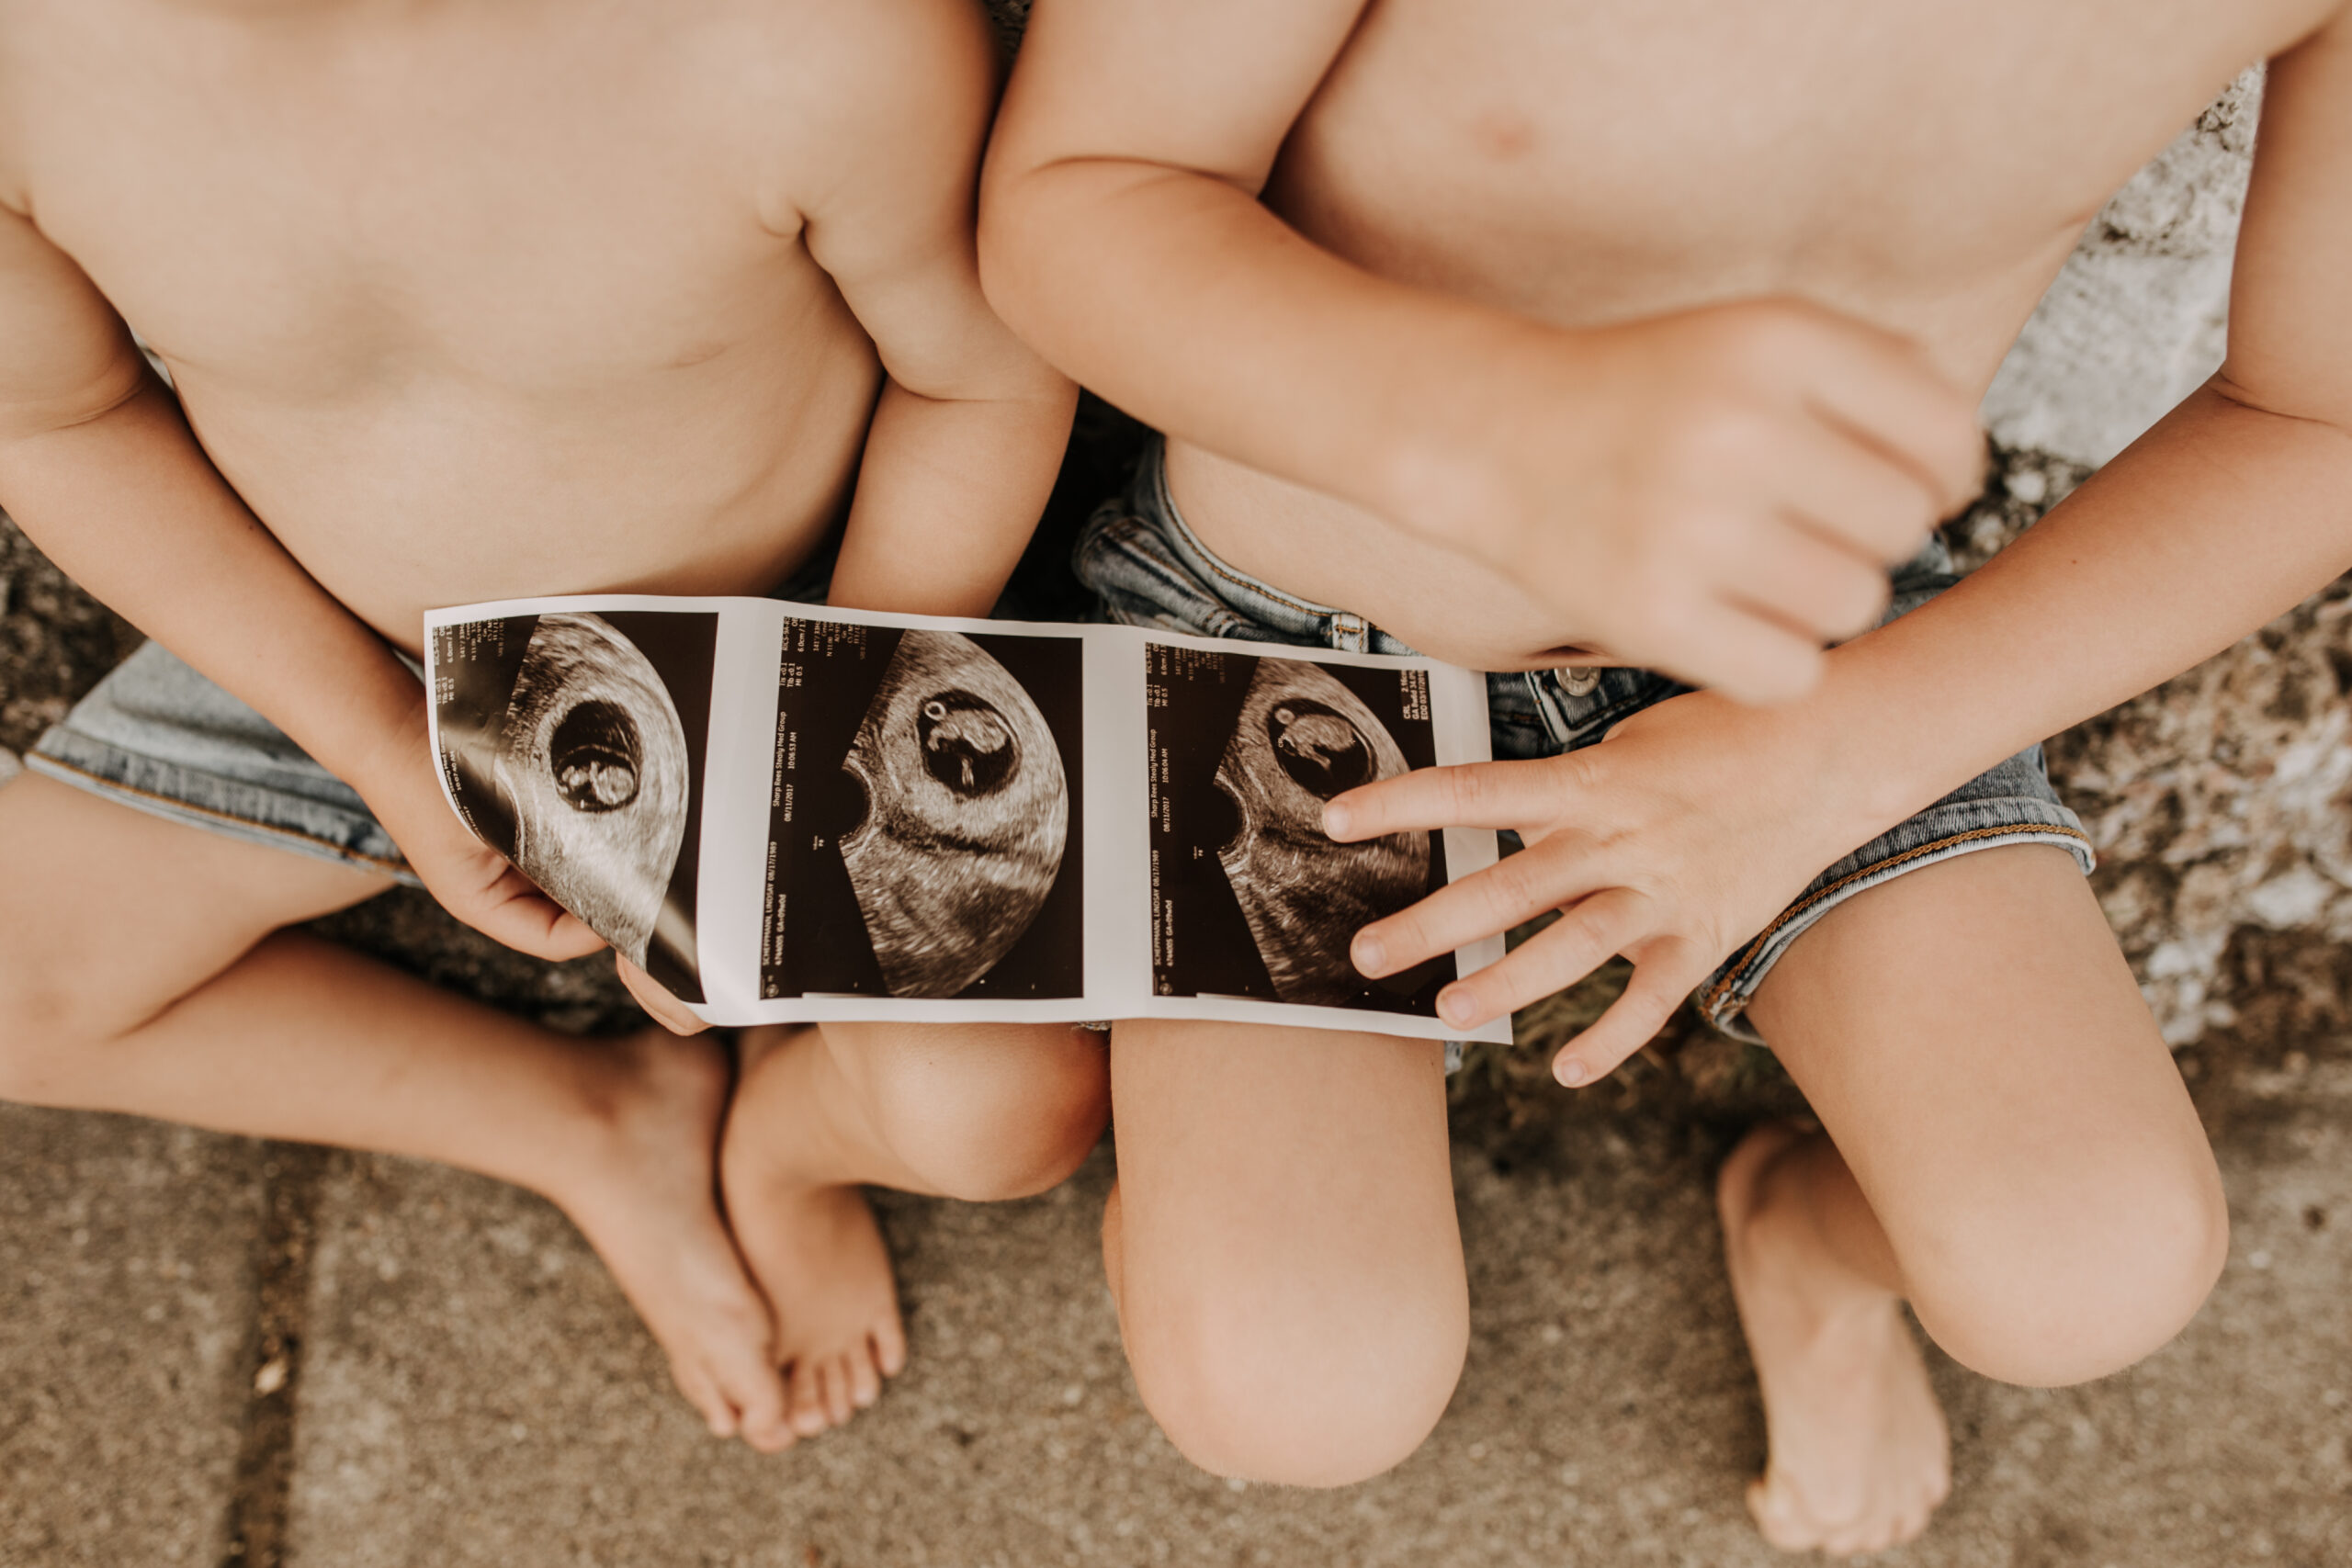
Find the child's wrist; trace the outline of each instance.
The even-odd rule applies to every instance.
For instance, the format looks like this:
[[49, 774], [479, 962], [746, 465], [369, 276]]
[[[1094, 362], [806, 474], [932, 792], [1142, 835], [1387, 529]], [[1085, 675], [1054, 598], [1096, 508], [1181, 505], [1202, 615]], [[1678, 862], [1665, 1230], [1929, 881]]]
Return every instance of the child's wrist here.
[[349, 733], [334, 747], [334, 756], [318, 755], [318, 760], [361, 795], [379, 817], [399, 807], [415, 790], [419, 777], [431, 778], [429, 709], [424, 683], [410, 679], [404, 687], [382, 692], [375, 702], [356, 705], [345, 718]]
[[1939, 800], [1951, 787], [1922, 768], [1934, 749], [1920, 742], [1934, 719], [1933, 706], [1916, 698], [1894, 702], [1876, 688], [1875, 673], [1833, 649], [1819, 689], [1791, 712], [1807, 738], [1827, 819], [1836, 828], [1826, 838], [1852, 840], [1835, 851], [1834, 860]]
[[1532, 406], [1555, 412], [1563, 362], [1574, 356], [1580, 333], [1482, 310], [1453, 323], [1453, 331], [1430, 344], [1422, 362], [1397, 378], [1371, 428], [1364, 430], [1355, 471], [1371, 493], [1358, 498], [1414, 531], [1501, 562], [1521, 546], [1526, 501], [1510, 485], [1512, 444], [1529, 438], [1525, 424]]

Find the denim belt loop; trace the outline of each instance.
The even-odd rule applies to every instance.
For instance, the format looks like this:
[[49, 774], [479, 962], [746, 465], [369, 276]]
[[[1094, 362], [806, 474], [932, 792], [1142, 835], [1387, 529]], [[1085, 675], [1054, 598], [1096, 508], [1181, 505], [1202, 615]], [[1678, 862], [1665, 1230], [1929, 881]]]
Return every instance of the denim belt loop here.
[[1359, 615], [1347, 612], [1336, 612], [1329, 619], [1328, 639], [1330, 646], [1337, 650], [1362, 653], [1370, 651], [1370, 630], [1367, 623]]

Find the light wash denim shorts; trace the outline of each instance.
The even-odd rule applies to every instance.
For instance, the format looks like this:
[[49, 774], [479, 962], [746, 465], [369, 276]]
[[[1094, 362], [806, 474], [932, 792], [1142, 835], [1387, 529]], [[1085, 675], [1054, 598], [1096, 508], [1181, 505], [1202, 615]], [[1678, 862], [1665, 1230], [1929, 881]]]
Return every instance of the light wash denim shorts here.
[[[355, 790], [309, 756], [274, 724], [156, 642], [147, 642], [101, 681], [64, 718], [43, 734], [25, 761], [28, 769], [141, 810], [249, 841], [331, 860], [421, 886], [393, 840]], [[831, 562], [824, 552], [775, 592], [778, 598], [819, 603], [825, 595]]]
[[61, 721], [43, 734], [25, 761], [28, 769], [139, 809], [250, 841], [336, 861], [418, 886], [398, 848], [355, 790], [318, 763], [268, 720], [158, 644], [150, 640], [115, 669]]
[[[1210, 553], [1182, 518], [1167, 487], [1159, 439], [1148, 443], [1127, 491], [1096, 509], [1075, 546], [1074, 568], [1111, 621], [1193, 634], [1387, 654], [1415, 651], [1358, 615], [1307, 602], [1241, 572]], [[1694, 1004], [1712, 1025], [1735, 1038], [1763, 1043], [1743, 1015], [1765, 976], [1788, 947], [1827, 910], [1860, 892], [1942, 859], [2009, 843], [2049, 843], [2067, 849], [2087, 874], [2095, 858], [2079, 819], [2056, 798], [2038, 744], [1999, 763], [1825, 869], [1774, 921], [1741, 947], [1694, 994]], [[1540, 759], [1598, 743], [1619, 721], [1690, 689], [1655, 671], [1623, 667], [1487, 674], [1493, 753], [1499, 759]], [[1893, 574], [1889, 621], [1921, 605], [1957, 581], [1943, 546], [1933, 543]]]

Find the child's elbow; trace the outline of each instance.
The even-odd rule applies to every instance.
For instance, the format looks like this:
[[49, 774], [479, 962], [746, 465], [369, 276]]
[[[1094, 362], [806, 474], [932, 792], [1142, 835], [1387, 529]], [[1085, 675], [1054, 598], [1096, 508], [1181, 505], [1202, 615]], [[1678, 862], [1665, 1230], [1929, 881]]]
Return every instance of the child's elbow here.
[[1039, 268], [1048, 265], [1047, 253], [1028, 243], [1035, 171], [1025, 167], [1007, 167], [992, 154], [984, 175], [977, 228], [978, 264], [982, 290], [991, 309], [1024, 340], [1031, 336], [1025, 319], [1030, 291], [1023, 287]]

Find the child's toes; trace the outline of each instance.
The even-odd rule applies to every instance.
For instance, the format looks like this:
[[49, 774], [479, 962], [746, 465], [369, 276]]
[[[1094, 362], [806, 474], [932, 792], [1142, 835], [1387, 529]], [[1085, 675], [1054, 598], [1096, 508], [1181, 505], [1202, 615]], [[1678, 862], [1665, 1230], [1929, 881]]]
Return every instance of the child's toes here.
[[813, 1359], [804, 1358], [793, 1363], [789, 1375], [789, 1423], [795, 1433], [801, 1438], [813, 1438], [822, 1433], [829, 1424], [823, 1405], [819, 1363]]
[[737, 1409], [708, 1374], [697, 1364], [673, 1360], [671, 1364], [673, 1383], [714, 1435], [723, 1438], [733, 1435], [737, 1423]]
[[909, 1354], [902, 1320], [894, 1312], [873, 1330], [872, 1339], [876, 1354], [876, 1364], [881, 1374], [886, 1377], [896, 1377], [904, 1368]]
[[869, 1407], [876, 1402], [881, 1391], [881, 1374], [877, 1368], [878, 1353], [869, 1341], [854, 1349], [847, 1359], [852, 1402], [859, 1409]]
[[757, 1452], [766, 1455], [780, 1454], [794, 1446], [799, 1439], [799, 1436], [780, 1410], [772, 1421], [758, 1427], [745, 1423], [741, 1433], [744, 1442]]
[[1891, 1543], [1891, 1530], [1887, 1520], [1859, 1520], [1844, 1522], [1825, 1533], [1820, 1548], [1831, 1556], [1843, 1557], [1871, 1553], [1883, 1550]]
[[739, 1369], [730, 1392], [738, 1411], [738, 1430], [747, 1443], [762, 1452], [777, 1452], [791, 1445], [795, 1436], [786, 1417], [786, 1396], [781, 1373], [754, 1360], [751, 1367]]
[[1888, 1543], [1890, 1547], [1905, 1545], [1916, 1540], [1924, 1532], [1928, 1516], [1924, 1510], [1905, 1512], [1895, 1519]]
[[825, 1406], [831, 1424], [837, 1427], [846, 1424], [854, 1412], [852, 1395], [852, 1380], [846, 1355], [828, 1358], [824, 1370]]
[[1750, 1482], [1747, 1493], [1747, 1506], [1762, 1535], [1773, 1546], [1787, 1552], [1807, 1551], [1821, 1543], [1819, 1531], [1785, 1488], [1769, 1472], [1764, 1478]]

